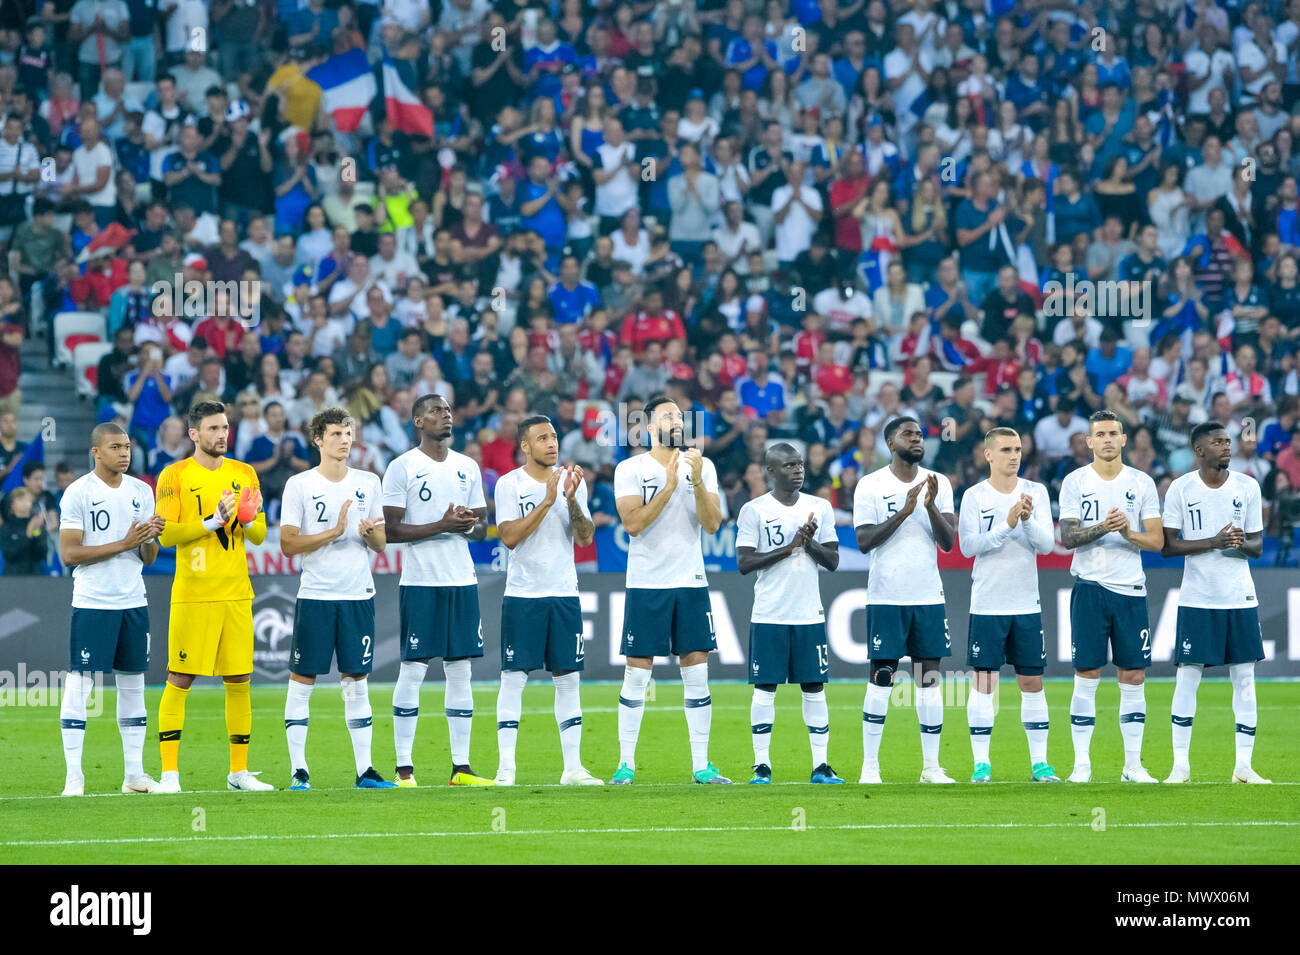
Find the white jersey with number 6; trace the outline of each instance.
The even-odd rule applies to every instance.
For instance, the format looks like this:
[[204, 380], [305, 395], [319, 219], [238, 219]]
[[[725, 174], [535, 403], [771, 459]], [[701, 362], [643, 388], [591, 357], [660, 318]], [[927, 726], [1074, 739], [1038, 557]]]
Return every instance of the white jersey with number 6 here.
[[381, 488], [379, 478], [371, 472], [348, 468], [343, 479], [337, 482], [327, 479], [316, 467], [288, 478], [282, 497], [280, 525], [296, 527], [302, 535], [314, 535], [335, 527], [344, 502], [350, 500], [346, 534], [301, 557], [302, 568], [298, 597], [302, 599], [331, 600], [364, 600], [375, 596], [369, 548], [359, 534], [359, 525], [363, 519], [375, 517], [382, 519]]
[[[756, 572], [755, 586], [751, 622], [791, 625], [824, 623], [825, 616], [820, 596], [818, 577], [819, 566], [803, 549], [795, 554]], [[786, 506], [769, 493], [743, 504], [737, 519], [735, 546], [753, 547], [757, 553], [766, 553], [789, 546], [798, 530], [812, 514], [817, 523], [816, 542], [838, 542], [832, 506], [824, 499], [800, 492], [794, 505]]]
[[[556, 498], [538, 527], [512, 550], [508, 550], [505, 596], [534, 598], [577, 596], [578, 590], [574, 551], [574, 536], [562, 477], [556, 492]], [[543, 501], [547, 493], [546, 484], [535, 480], [521, 467], [509, 472], [498, 480], [494, 490], [496, 519], [498, 524], [525, 518]], [[575, 501], [582, 514], [590, 520], [585, 482], [579, 482], [575, 495]]]
[[[677, 487], [657, 518], [639, 533], [629, 539], [626, 586], [631, 588], [662, 589], [707, 587], [698, 516], [689, 463], [684, 454], [679, 458]], [[621, 461], [615, 469], [614, 490], [616, 499], [632, 496], [645, 505], [666, 485], [667, 472], [649, 452]], [[712, 461], [706, 457], [702, 461], [701, 477], [706, 491], [718, 495], [717, 471]]]
[[[886, 542], [872, 550], [868, 574], [867, 603], [891, 605], [931, 605], [944, 603], [944, 593], [937, 563], [937, 546], [925, 505], [926, 490], [918, 494], [914, 510]], [[932, 473], [937, 477], [937, 507], [942, 514], [955, 514], [951, 484], [945, 475], [918, 466], [916, 478], [908, 484], [899, 480], [888, 465], [867, 475], [859, 481], [854, 493], [853, 526], [884, 524], [901, 509], [911, 488], [926, 481]]]
[[[1248, 534], [1263, 530], [1260, 487], [1252, 476], [1230, 470], [1224, 483], [1218, 488], [1209, 488], [1200, 477], [1199, 471], [1191, 471], [1173, 481], [1166, 493], [1163, 517], [1163, 526], [1180, 530], [1183, 540], [1194, 541], [1215, 537], [1225, 525], [1231, 524]], [[1179, 593], [1179, 605], [1193, 608], [1226, 609], [1258, 607], [1249, 561], [1231, 556], [1220, 550], [1213, 551], [1186, 557], [1182, 583]]]
[[[82, 545], [95, 546], [117, 542], [125, 537], [132, 522], [144, 522], [154, 513], [154, 496], [150, 486], [137, 479], [124, 474], [118, 487], [110, 487], [92, 471], [73, 482], [65, 491], [60, 504], [60, 530], [82, 530]], [[74, 589], [72, 607], [82, 609], [123, 609], [147, 606], [147, 601], [142, 576], [143, 564], [135, 548], [97, 563], [74, 567]]]
[[[437, 462], [417, 447], [399, 456], [390, 463], [383, 477], [382, 490], [384, 507], [405, 507], [404, 523], [414, 525], [431, 524], [441, 520], [450, 504], [476, 509], [486, 507], [479, 466], [470, 458], [449, 448], [443, 462]], [[403, 552], [403, 567], [400, 586], [465, 586], [475, 584], [477, 579], [466, 536], [459, 533], [446, 533], [408, 545]]]
[[[1160, 517], [1160, 505], [1157, 490], [1150, 476], [1125, 464], [1115, 478], [1106, 481], [1090, 463], [1071, 472], [1063, 480], [1059, 495], [1059, 520], [1076, 519], [1084, 529], [1104, 522], [1111, 509], [1117, 508], [1125, 515], [1132, 530], [1141, 531], [1146, 520]], [[1097, 541], [1075, 548], [1070, 570], [1074, 576], [1097, 583], [1115, 593], [1133, 596], [1146, 596], [1145, 577], [1141, 561], [1140, 549], [1117, 532], [1108, 532]]]

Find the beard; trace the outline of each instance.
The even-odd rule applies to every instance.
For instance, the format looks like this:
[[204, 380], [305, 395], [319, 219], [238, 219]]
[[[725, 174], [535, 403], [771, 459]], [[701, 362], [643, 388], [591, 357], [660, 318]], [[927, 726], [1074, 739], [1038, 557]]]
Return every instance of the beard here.
[[899, 457], [906, 463], [912, 465], [918, 464], [923, 460], [925, 453], [924, 445], [914, 449], [907, 448], [901, 449], [897, 452]]
[[672, 448], [679, 448], [684, 447], [684, 430], [679, 426], [660, 430], [659, 437], [660, 443], [664, 446]]

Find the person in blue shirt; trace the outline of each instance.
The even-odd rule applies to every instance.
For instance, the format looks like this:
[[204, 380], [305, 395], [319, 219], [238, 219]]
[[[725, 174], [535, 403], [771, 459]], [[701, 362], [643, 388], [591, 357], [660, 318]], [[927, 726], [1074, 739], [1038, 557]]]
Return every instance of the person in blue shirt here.
[[752, 410], [759, 419], [765, 419], [770, 412], [785, 409], [784, 386], [781, 377], [768, 369], [767, 357], [763, 352], [755, 351], [749, 355], [749, 374], [737, 382], [737, 389], [742, 405]]
[[1045, 128], [1050, 117], [1050, 84], [1041, 77], [1039, 56], [1028, 52], [1018, 61], [1018, 69], [1008, 78], [1005, 88], [1005, 98], [1016, 105], [1019, 121], [1037, 133]]
[[758, 92], [763, 85], [769, 69], [779, 68], [777, 47], [775, 42], [763, 38], [763, 21], [757, 17], [746, 17], [742, 29], [742, 35], [731, 40], [725, 49], [724, 60], [725, 66], [742, 72], [742, 88]]
[[147, 450], [153, 447], [158, 429], [163, 422], [171, 413], [170, 403], [173, 397], [173, 381], [163, 370], [162, 351], [153, 345], [147, 345], [142, 351], [140, 367], [128, 373], [123, 383], [127, 401], [133, 403], [133, 412], [129, 428], [132, 440]]
[[528, 164], [527, 173], [528, 177], [522, 185], [519, 208], [521, 228], [537, 232], [542, 238], [547, 250], [547, 270], [553, 272], [558, 269], [560, 255], [567, 233], [567, 222], [563, 211], [556, 198], [560, 189], [557, 179], [551, 175], [550, 163], [542, 155], [535, 155]]
[[580, 269], [578, 259], [574, 256], [570, 255], [563, 258], [560, 268], [560, 280], [547, 291], [554, 313], [556, 324], [580, 323], [593, 309], [600, 307], [600, 299], [598, 291], [591, 283], [580, 280]]
[[1094, 167], [1103, 167], [1113, 157], [1122, 154], [1126, 148], [1125, 139], [1133, 129], [1135, 109], [1131, 99], [1125, 100], [1118, 86], [1112, 82], [1101, 86], [1102, 108], [1091, 116], [1084, 124], [1084, 129], [1095, 150]]
[[1101, 332], [1099, 347], [1089, 350], [1085, 362], [1085, 367], [1090, 377], [1095, 377], [1094, 389], [1099, 394], [1103, 394], [1108, 385], [1124, 375], [1128, 370], [1132, 361], [1132, 350], [1118, 345], [1119, 335], [1112, 329], [1107, 328]]
[[572, 45], [557, 39], [555, 23], [547, 17], [538, 22], [537, 43], [524, 54], [523, 63], [524, 79], [529, 88], [531, 98], [553, 98], [561, 91], [561, 72], [566, 64], [577, 64], [577, 56]]
[[1058, 178], [1055, 200], [1055, 219], [1056, 239], [1058, 244], [1070, 243], [1078, 234], [1089, 234], [1101, 225], [1100, 213], [1093, 195], [1082, 193], [1078, 176], [1073, 170], [1062, 170]]

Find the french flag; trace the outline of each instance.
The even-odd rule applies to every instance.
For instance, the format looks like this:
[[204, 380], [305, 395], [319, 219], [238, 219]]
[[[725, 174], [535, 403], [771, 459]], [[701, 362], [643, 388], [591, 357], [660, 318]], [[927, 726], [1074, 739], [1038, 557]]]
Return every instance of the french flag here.
[[322, 109], [332, 117], [338, 131], [350, 133], [358, 130], [362, 119], [377, 92], [376, 80], [364, 51], [354, 48], [343, 54], [333, 56], [309, 72], [307, 76], [322, 88]]
[[395, 130], [411, 135], [432, 137], [434, 132], [433, 116], [429, 109], [420, 103], [413, 91], [404, 83], [395, 64], [389, 56], [385, 54], [382, 69], [385, 109], [387, 117]]

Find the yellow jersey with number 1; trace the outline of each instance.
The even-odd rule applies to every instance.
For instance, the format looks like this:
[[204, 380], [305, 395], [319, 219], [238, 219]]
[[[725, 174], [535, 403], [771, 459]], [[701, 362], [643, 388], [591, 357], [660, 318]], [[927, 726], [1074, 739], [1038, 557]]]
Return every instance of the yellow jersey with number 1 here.
[[211, 532], [203, 530], [202, 522], [214, 515], [223, 492], [230, 489], [238, 496], [244, 487], [259, 488], [257, 473], [249, 464], [224, 457], [217, 469], [209, 470], [190, 457], [167, 466], [159, 477], [156, 489], [156, 512], [168, 522], [158, 541], [162, 547], [176, 546], [176, 566], [172, 594], [172, 604], [252, 599], [253, 593], [247, 565], [245, 538], [259, 545], [266, 537], [266, 516], [261, 511], [246, 530], [235, 515], [224, 525]]

